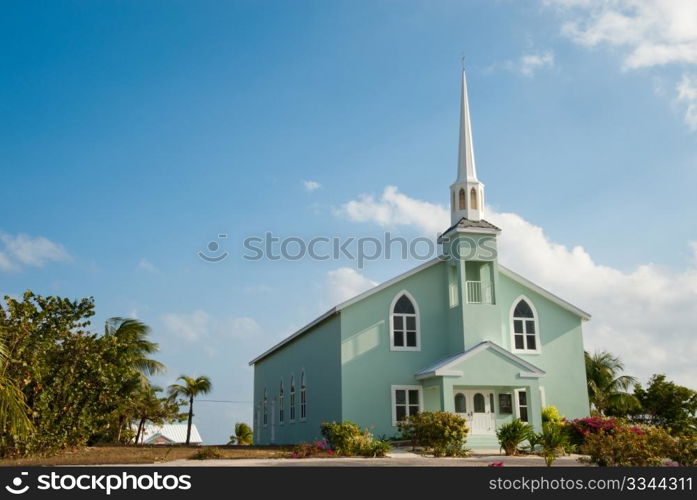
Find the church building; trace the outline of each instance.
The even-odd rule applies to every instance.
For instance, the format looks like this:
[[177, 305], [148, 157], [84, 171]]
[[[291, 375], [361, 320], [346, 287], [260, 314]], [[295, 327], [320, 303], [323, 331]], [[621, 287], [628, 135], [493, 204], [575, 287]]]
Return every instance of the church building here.
[[581, 324], [591, 318], [586, 312], [498, 263], [497, 238], [501, 230], [485, 220], [485, 185], [479, 181], [475, 164], [466, 78], [463, 71], [461, 91], [459, 153], [456, 181], [450, 187], [451, 225], [441, 236], [442, 255], [337, 305], [250, 362], [254, 369], [254, 444], [288, 444], [319, 439], [321, 422], [352, 421], [379, 436], [398, 436], [397, 422], [420, 411], [450, 411], [466, 417], [471, 430], [466, 444], [470, 448], [498, 448], [495, 432], [499, 426], [517, 417], [541, 429], [541, 408], [553, 404], [566, 418], [577, 418], [589, 415]]

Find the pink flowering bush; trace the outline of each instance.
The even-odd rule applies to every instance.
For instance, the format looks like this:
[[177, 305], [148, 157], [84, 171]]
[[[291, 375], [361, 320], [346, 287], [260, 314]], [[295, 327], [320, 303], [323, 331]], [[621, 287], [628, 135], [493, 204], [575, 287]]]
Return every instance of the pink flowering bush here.
[[640, 427], [620, 426], [608, 431], [602, 429], [597, 432], [590, 432], [585, 435], [584, 443], [579, 447], [582, 453], [589, 455], [589, 461], [599, 466], [654, 466], [661, 465], [665, 459], [673, 455], [675, 447], [675, 441], [665, 430], [656, 427], [638, 428]]
[[328, 442], [323, 440], [318, 440], [311, 443], [302, 443], [294, 447], [291, 453], [291, 458], [306, 458], [310, 457], [333, 456], [334, 452], [330, 448]]

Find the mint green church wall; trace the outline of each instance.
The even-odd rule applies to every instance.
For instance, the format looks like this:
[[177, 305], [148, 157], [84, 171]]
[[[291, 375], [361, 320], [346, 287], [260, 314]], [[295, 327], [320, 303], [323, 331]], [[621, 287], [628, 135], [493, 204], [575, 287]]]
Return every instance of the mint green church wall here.
[[[364, 427], [370, 426], [376, 435], [394, 436], [398, 431], [392, 424], [391, 385], [422, 385], [413, 377], [416, 371], [449, 354], [448, 276], [447, 263], [439, 262], [363, 300], [350, 305], [341, 312], [342, 332], [341, 358], [342, 370], [342, 399], [343, 419], [353, 421]], [[402, 290], [406, 290], [414, 297], [419, 310], [421, 351], [390, 351], [389, 310], [394, 297]]]
[[[321, 323], [272, 355], [256, 363], [254, 367], [254, 409], [260, 413], [254, 422], [254, 439], [256, 444], [270, 444], [272, 424], [276, 435], [273, 443], [284, 444], [311, 441], [320, 437], [320, 423], [326, 421], [341, 421], [341, 406], [340, 317], [336, 315]], [[304, 370], [306, 379], [307, 391], [307, 417], [304, 422], [300, 417], [300, 392], [301, 374]], [[296, 397], [296, 418], [294, 423], [290, 423], [290, 384], [291, 376], [295, 377]], [[283, 379], [285, 392], [284, 403], [285, 423], [279, 424], [279, 391], [281, 379]], [[262, 426], [262, 410], [264, 388], [268, 388], [268, 425]]]
[[515, 354], [545, 371], [546, 375], [539, 379], [539, 385], [544, 388], [545, 404], [556, 406], [563, 415], [569, 418], [579, 418], [589, 415], [589, 408], [584, 360], [583, 356], [582, 321], [578, 316], [560, 307], [546, 298], [504, 275], [499, 273], [499, 300], [501, 319], [501, 338], [496, 342], [508, 350], [512, 350], [510, 313], [513, 302], [522, 295], [529, 299], [537, 312], [539, 332], [541, 343], [541, 354]]

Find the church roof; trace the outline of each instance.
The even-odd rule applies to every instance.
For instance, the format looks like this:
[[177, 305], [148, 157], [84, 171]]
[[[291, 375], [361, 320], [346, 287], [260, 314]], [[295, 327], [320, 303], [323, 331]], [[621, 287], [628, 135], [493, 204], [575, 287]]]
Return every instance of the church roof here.
[[[317, 325], [337, 314], [343, 309], [372, 295], [419, 272], [445, 260], [440, 256], [432, 259], [410, 270], [367, 290], [364, 292], [337, 305], [312, 321], [250, 361], [248, 365], [253, 365], [310, 330]], [[585, 321], [589, 320], [591, 316], [586, 312], [509, 269], [499, 263], [498, 268], [502, 274], [536, 292], [542, 296], [566, 310], [578, 316]], [[485, 221], [478, 221], [477, 223], [483, 222], [491, 226], [496, 227]]]
[[546, 372], [493, 342], [489, 341], [483, 341], [469, 349], [451, 356], [446, 357], [427, 367], [415, 373], [415, 377], [418, 379], [428, 378], [436, 376], [463, 376], [462, 372], [450, 369], [461, 362], [472, 357], [481, 352], [488, 349], [493, 350], [528, 371], [521, 372], [521, 376], [528, 377], [538, 377], [544, 375]]
[[479, 221], [470, 220], [464, 217], [462, 217], [459, 221], [444, 231], [443, 235], [439, 239], [443, 236], [454, 230], [459, 229], [481, 229], [489, 231], [500, 232], [501, 229], [487, 221], [483, 219], [477, 220]]

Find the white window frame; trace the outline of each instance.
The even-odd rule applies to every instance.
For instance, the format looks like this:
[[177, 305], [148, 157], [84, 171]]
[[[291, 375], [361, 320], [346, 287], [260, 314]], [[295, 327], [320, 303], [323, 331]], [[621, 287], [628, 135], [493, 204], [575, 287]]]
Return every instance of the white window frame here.
[[296, 394], [295, 385], [294, 374], [291, 374], [290, 382], [289, 399], [289, 421], [291, 424], [296, 422], [296, 410], [295, 406]]
[[[528, 297], [524, 295], [520, 295], [513, 302], [509, 311], [509, 323], [511, 352], [525, 354], [541, 354], [541, 336], [539, 323], [539, 315], [533, 301]], [[515, 344], [514, 313], [516, 307], [521, 300], [524, 300], [530, 307], [533, 313], [533, 317], [535, 332], [535, 339], [536, 349], [516, 349]], [[524, 345], [527, 345], [527, 333], [523, 335], [524, 339]]]
[[[389, 309], [389, 343], [391, 351], [421, 351], [420, 325], [420, 313], [418, 303], [410, 293], [406, 290], [402, 290], [396, 294], [391, 303]], [[394, 341], [394, 308], [397, 302], [404, 294], [411, 302], [415, 310], [416, 346], [395, 346]], [[406, 334], [405, 332], [404, 341], [406, 345]], [[406, 320], [404, 324], [406, 329]]]
[[300, 386], [300, 421], [303, 422], [307, 421], [307, 382], [306, 373], [304, 369], [301, 371]]
[[[396, 427], [398, 423], [397, 421], [396, 400], [396, 391], [399, 390], [417, 390], [419, 399], [419, 412], [423, 412], [423, 389], [421, 385], [391, 385], [391, 398], [392, 420], [392, 426]], [[408, 415], [408, 405], [409, 407], [408, 398], [408, 392], [407, 394], [407, 410], [406, 414]]]
[[279, 396], [279, 425], [284, 425], [285, 419], [285, 391], [283, 377], [280, 381]]
[[524, 423], [530, 423], [531, 416], [530, 411], [531, 413], [530, 406], [530, 395], [526, 388], [520, 388], [514, 390], [514, 402], [515, 414], [516, 418], [522, 421], [520, 411], [521, 405], [520, 407], [519, 394], [521, 392], [526, 392], [526, 405], [524, 406], [527, 410], [527, 419]]

